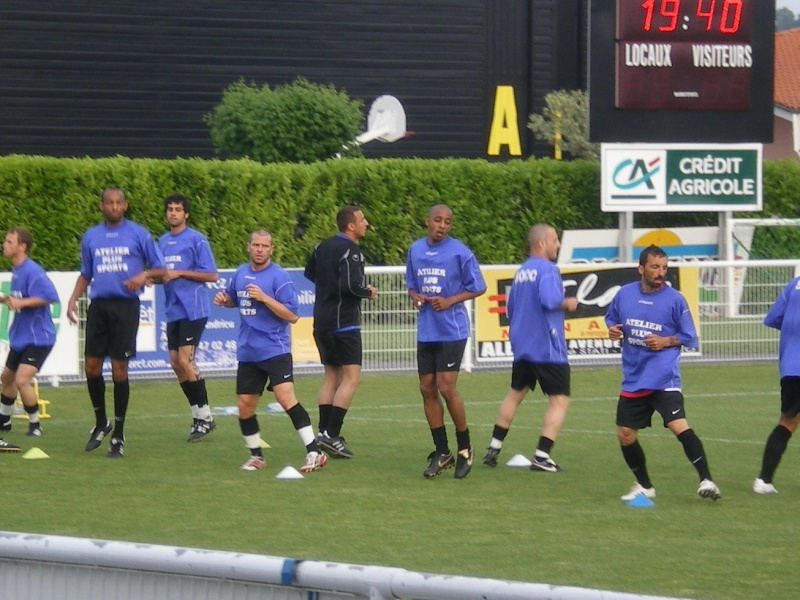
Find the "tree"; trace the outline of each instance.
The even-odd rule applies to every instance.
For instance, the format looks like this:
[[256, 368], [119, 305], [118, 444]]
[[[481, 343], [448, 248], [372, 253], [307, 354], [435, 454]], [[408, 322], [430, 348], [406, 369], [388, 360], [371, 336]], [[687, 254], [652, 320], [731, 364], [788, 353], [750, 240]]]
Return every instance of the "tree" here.
[[536, 138], [555, 146], [557, 142], [561, 150], [568, 153], [575, 158], [596, 159], [599, 155], [599, 146], [588, 141], [588, 93], [580, 90], [556, 90], [548, 93], [545, 97], [545, 107], [541, 114], [530, 114], [527, 128], [531, 130]]
[[796, 17], [794, 13], [789, 9], [784, 7], [777, 10], [775, 14], [775, 27], [776, 31], [782, 31], [800, 26], [800, 17]]
[[259, 88], [255, 83], [247, 84], [241, 79], [224, 90], [221, 102], [204, 119], [210, 130], [210, 136], [217, 152], [233, 158], [249, 158], [262, 163], [279, 162], [310, 162], [327, 159], [339, 153], [351, 156], [361, 156], [361, 150], [356, 144], [342, 149], [361, 132], [363, 119], [363, 101], [350, 99], [344, 91], [338, 91], [331, 85], [325, 86], [314, 84], [303, 78], [298, 78], [292, 83], [271, 88], [266, 84]]

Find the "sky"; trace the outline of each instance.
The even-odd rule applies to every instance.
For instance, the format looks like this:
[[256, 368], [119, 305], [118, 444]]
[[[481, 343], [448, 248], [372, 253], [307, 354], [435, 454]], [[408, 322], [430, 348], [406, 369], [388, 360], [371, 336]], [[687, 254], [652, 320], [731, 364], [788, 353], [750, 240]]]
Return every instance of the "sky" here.
[[800, 13], [800, 0], [776, 0], [776, 8], [787, 8], [796, 14]]

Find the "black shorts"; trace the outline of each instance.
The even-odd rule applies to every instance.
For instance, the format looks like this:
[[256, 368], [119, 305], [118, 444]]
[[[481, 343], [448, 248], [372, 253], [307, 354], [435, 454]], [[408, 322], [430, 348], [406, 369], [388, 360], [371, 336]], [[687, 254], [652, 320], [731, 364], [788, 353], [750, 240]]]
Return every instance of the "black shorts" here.
[[566, 363], [535, 363], [522, 359], [512, 361], [511, 388], [519, 392], [528, 386], [532, 392], [538, 382], [545, 395], [570, 395], [570, 366]]
[[417, 342], [417, 352], [418, 374], [421, 375], [450, 371], [459, 371], [467, 340], [437, 342]]
[[313, 335], [320, 355], [320, 359], [323, 365], [335, 366], [362, 365], [362, 342], [360, 329], [353, 329], [344, 331], [314, 331]]
[[[263, 361], [255, 362], [240, 362], [237, 369], [236, 390], [236, 395], [248, 395], [255, 394], [260, 396], [265, 388], [271, 392], [276, 385], [293, 382], [293, 361], [291, 353], [287, 353]], [[266, 388], [268, 379], [270, 385]]]
[[679, 419], [686, 418], [684, 407], [684, 399], [681, 391], [654, 391], [649, 394], [638, 398], [630, 398], [620, 396], [617, 407], [616, 425], [636, 430], [651, 427], [653, 413], [657, 410], [662, 417], [665, 428], [672, 421]]
[[139, 298], [131, 299], [96, 299], [91, 302], [88, 309], [86, 328], [85, 356], [94, 357], [109, 357], [115, 360], [128, 360], [136, 355], [136, 341], [139, 325]]
[[796, 376], [787, 376], [780, 379], [781, 391], [781, 414], [787, 417], [792, 418], [796, 416], [800, 411], [800, 377]]
[[34, 367], [38, 370], [40, 370], [44, 362], [52, 350], [53, 346], [41, 346], [29, 345], [18, 351], [11, 349], [10, 348], [5, 366], [12, 372], [16, 372], [20, 364], [26, 364]]
[[182, 346], [197, 346], [204, 331], [207, 321], [207, 317], [195, 320], [181, 319], [180, 320], [168, 322], [166, 326], [167, 342], [167, 346], [169, 350], [176, 350]]

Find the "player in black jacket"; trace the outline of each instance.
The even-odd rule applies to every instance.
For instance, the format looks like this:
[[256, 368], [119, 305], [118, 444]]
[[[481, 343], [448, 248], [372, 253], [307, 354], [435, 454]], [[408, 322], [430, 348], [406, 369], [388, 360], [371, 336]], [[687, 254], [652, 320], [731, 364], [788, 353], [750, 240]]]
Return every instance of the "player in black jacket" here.
[[362, 358], [362, 349], [359, 306], [362, 298], [374, 299], [378, 289], [364, 283], [364, 257], [355, 241], [364, 237], [369, 224], [361, 209], [355, 206], [345, 206], [336, 214], [339, 233], [318, 244], [307, 261], [304, 276], [315, 284], [314, 325], [314, 337], [324, 368], [324, 379], [318, 395], [320, 419], [318, 445], [333, 457], [352, 458], [354, 454], [346, 447], [340, 434], [344, 418], [360, 381]]

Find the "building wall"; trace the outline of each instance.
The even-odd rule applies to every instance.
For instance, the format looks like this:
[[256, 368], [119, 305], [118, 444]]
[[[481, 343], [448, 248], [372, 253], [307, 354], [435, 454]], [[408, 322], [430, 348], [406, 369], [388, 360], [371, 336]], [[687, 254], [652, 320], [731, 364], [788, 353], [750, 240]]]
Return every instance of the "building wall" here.
[[543, 96], [552, 88], [585, 86], [582, 57], [585, 52], [585, 9], [583, 0], [340, 0], [198, 1], [152, 0], [5, 0], [0, 7], [0, 153], [44, 154], [57, 156], [212, 157], [214, 153], [203, 118], [219, 102], [223, 88], [238, 79], [276, 86], [302, 76], [319, 84], [330, 84], [365, 102], [365, 113], [374, 98], [385, 93], [397, 96], [405, 107], [411, 137], [391, 145], [374, 142], [364, 147], [370, 156], [485, 157], [497, 84], [514, 86], [523, 155], [547, 152], [547, 146], [537, 145], [524, 127], [529, 113], [541, 109]]
[[775, 160], [787, 158], [793, 158], [800, 162], [800, 158], [793, 148], [792, 122], [777, 116], [774, 119], [774, 139], [773, 143], [764, 145], [763, 152], [763, 158], [766, 160]]

